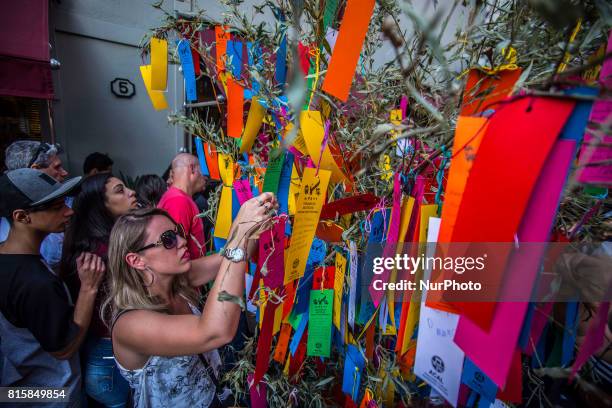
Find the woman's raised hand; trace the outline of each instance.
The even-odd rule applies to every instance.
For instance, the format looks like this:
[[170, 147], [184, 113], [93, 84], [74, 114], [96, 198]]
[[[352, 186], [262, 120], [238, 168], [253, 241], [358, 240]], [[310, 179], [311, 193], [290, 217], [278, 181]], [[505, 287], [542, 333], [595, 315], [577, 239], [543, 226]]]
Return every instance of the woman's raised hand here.
[[[270, 192], [266, 192], [256, 197], [251, 198], [243, 203], [232, 225], [230, 233], [230, 237], [234, 236], [241, 241], [245, 241], [249, 238], [257, 238], [262, 231], [266, 229], [264, 226], [268, 220], [274, 216], [279, 207], [278, 203], [274, 194]], [[247, 242], [241, 242], [242, 245]]]

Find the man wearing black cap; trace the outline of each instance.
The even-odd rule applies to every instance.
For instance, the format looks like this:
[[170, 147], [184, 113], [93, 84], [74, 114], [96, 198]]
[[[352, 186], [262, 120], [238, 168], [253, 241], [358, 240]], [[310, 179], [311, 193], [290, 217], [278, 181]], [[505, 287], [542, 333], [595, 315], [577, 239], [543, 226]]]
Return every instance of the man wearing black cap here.
[[73, 211], [65, 205], [65, 197], [81, 182], [79, 177], [60, 183], [43, 172], [28, 167], [7, 172], [0, 177], [0, 214], [9, 220], [11, 227], [8, 239], [0, 245], [0, 343], [5, 360], [2, 368], [1, 385], [9, 387], [67, 387], [66, 400], [57, 406], [80, 406], [80, 369], [77, 352], [89, 325], [97, 291], [105, 271], [104, 265], [100, 258], [92, 254], [83, 254], [76, 260], [81, 287], [74, 307], [66, 288], [60, 280], [43, 261], [40, 254], [40, 244], [48, 234], [63, 231]]

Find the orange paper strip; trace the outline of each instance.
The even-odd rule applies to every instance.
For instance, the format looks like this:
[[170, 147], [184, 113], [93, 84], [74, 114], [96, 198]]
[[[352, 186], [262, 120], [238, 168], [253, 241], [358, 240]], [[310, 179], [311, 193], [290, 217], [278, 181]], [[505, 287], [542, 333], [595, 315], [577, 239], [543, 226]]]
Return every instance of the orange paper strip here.
[[227, 136], [235, 138], [240, 138], [242, 133], [243, 125], [243, 115], [244, 93], [244, 88], [232, 77], [228, 77], [227, 82], [228, 87], [227, 116]]
[[209, 143], [204, 143], [204, 150], [206, 161], [210, 176], [211, 180], [220, 180], [220, 177], [218, 161], [218, 155], [215, 146]]
[[375, 0], [348, 0], [344, 13], [338, 36], [324, 82], [322, 88], [325, 92], [336, 97], [342, 101], [346, 101], [348, 97], [352, 81], [369, 24], [375, 4]]
[[274, 355], [273, 359], [281, 364], [283, 364], [285, 360], [290, 337], [292, 329], [290, 324], [284, 323], [281, 327], [280, 335], [276, 346]]
[[225, 63], [227, 46], [227, 42], [230, 38], [230, 33], [226, 31], [230, 28], [227, 26], [215, 26], [216, 55], [216, 60], [217, 74], [225, 70]]

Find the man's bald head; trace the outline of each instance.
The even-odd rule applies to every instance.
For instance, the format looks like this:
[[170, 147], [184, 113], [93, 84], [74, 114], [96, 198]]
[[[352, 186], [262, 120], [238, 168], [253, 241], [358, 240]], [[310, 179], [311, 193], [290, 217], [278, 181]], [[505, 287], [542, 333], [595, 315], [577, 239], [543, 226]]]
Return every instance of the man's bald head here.
[[197, 157], [191, 154], [187, 153], [178, 153], [172, 161], [172, 170], [175, 172], [181, 168], [189, 168], [193, 165], [197, 164]]
[[172, 182], [172, 186], [179, 188], [190, 195], [203, 190], [206, 184], [206, 180], [202, 174], [197, 157], [188, 153], [178, 153], [172, 161], [171, 166]]

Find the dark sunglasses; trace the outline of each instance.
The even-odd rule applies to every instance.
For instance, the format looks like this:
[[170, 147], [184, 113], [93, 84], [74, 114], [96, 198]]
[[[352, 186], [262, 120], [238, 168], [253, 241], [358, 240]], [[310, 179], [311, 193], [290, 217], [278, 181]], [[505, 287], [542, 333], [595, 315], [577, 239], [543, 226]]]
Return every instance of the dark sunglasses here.
[[31, 168], [34, 164], [38, 158], [38, 157], [41, 153], [45, 153], [51, 150], [52, 146], [49, 144], [45, 142], [40, 142], [39, 146], [38, 147], [28, 165], [27, 168]]
[[178, 243], [178, 236], [180, 236], [184, 239], [186, 239], [186, 235], [184, 230], [181, 224], [176, 224], [175, 229], [166, 231], [161, 234], [157, 242], [147, 245], [133, 252], [139, 252], [155, 247], [162, 246], [166, 249], [172, 249], [177, 247]]

